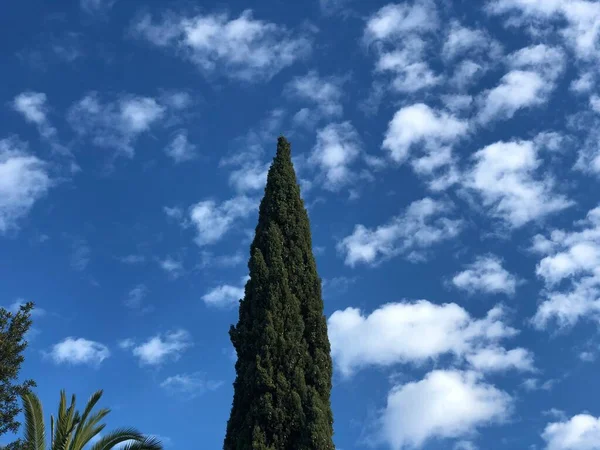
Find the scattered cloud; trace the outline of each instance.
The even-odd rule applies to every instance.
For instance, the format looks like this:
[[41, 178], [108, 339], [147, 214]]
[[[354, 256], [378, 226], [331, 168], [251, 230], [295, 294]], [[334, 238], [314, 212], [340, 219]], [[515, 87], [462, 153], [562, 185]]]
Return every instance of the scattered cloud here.
[[241, 285], [239, 286], [228, 285], [228, 284], [218, 286], [212, 289], [202, 296], [202, 299], [206, 305], [219, 308], [231, 308], [237, 305], [240, 300], [244, 298], [245, 291], [244, 287], [249, 277], [244, 277], [241, 281]]
[[404, 213], [393, 218], [386, 225], [381, 225], [374, 229], [370, 229], [362, 225], [356, 225], [353, 233], [340, 241], [337, 246], [338, 251], [343, 254], [347, 265], [354, 266], [359, 263], [374, 264], [400, 254], [412, 260], [419, 260], [423, 258], [431, 246], [455, 237], [459, 234], [462, 228], [462, 221], [458, 219], [449, 219], [445, 215], [453, 210], [449, 204], [429, 198], [425, 198], [410, 204]]
[[84, 271], [87, 267], [90, 261], [91, 257], [91, 251], [89, 245], [85, 239], [79, 238], [74, 238], [72, 242], [72, 247], [70, 264], [72, 269], [79, 272]]
[[102, 13], [107, 11], [111, 9], [116, 2], [116, 0], [80, 0], [80, 5], [83, 11], [91, 14], [96, 13]]
[[119, 261], [120, 261], [125, 264], [132, 265], [141, 264], [145, 262], [146, 258], [142, 255], [135, 254], [131, 254], [121, 257], [119, 257]]
[[42, 137], [49, 140], [55, 140], [57, 131], [50, 123], [48, 117], [49, 109], [47, 105], [47, 97], [45, 93], [28, 91], [16, 96], [13, 102], [13, 109], [18, 112], [24, 117], [26, 121], [32, 123], [37, 126], [39, 132]]
[[589, 211], [585, 219], [575, 223], [576, 229], [572, 231], [554, 230], [546, 237], [542, 235], [535, 236], [532, 249], [541, 254], [542, 258], [536, 268], [537, 275], [544, 281], [546, 289], [542, 294], [544, 298], [533, 319], [535, 325], [539, 328], [545, 328], [554, 320], [559, 327], [571, 326], [581, 319], [585, 318], [600, 321], [600, 206]]
[[556, 79], [563, 73], [565, 66], [565, 56], [562, 50], [541, 44], [535, 46], [524, 48], [508, 56], [512, 70], [502, 77], [498, 86], [484, 93], [480, 99], [481, 108], [478, 114], [478, 121], [485, 124], [495, 119], [510, 119], [521, 109], [541, 105], [547, 102], [551, 93], [554, 89]]
[[420, 103], [402, 108], [396, 112], [388, 127], [382, 147], [390, 152], [390, 157], [396, 162], [401, 163], [409, 158], [411, 149], [417, 145], [422, 146], [430, 153], [440, 152], [444, 146], [450, 145], [466, 134], [468, 130], [468, 123], [442, 111], [436, 111], [424, 104]]
[[541, 219], [550, 214], [555, 213], [571, 206], [572, 202], [562, 195], [554, 192], [555, 182], [551, 175], [547, 174], [536, 175], [543, 162], [538, 158], [538, 149], [533, 141], [513, 141], [509, 142], [499, 142], [489, 145], [475, 153], [472, 158], [476, 163], [465, 173], [464, 186], [478, 194], [481, 198], [484, 206], [489, 209], [491, 215], [501, 219], [513, 228], [518, 228], [531, 221]]
[[121, 154], [128, 157], [133, 157], [135, 152], [134, 145], [139, 136], [147, 132], [154, 126], [158, 125], [167, 113], [167, 108], [159, 103], [156, 99], [149, 97], [137, 96], [129, 94], [122, 95], [114, 101], [102, 102], [99, 95], [95, 92], [91, 92], [70, 107], [67, 117], [68, 122], [80, 138], [88, 138], [94, 146], [116, 150]]
[[190, 374], [178, 374], [167, 378], [161, 383], [161, 387], [171, 394], [176, 395], [181, 395], [187, 398], [194, 398], [207, 392], [216, 390], [223, 385], [222, 381], [207, 380], [205, 374], [201, 373], [192, 373]]
[[132, 352], [139, 360], [141, 365], [147, 365], [156, 366], [161, 365], [169, 360], [174, 361], [178, 360], [181, 356], [183, 352], [193, 345], [191, 336], [186, 330], [181, 329], [169, 332], [163, 335], [159, 334], [151, 338], [145, 342], [132, 348]]
[[49, 172], [48, 164], [30, 153], [26, 144], [16, 138], [0, 139], [0, 234], [4, 234], [10, 230], [17, 229], [19, 223], [31, 210], [36, 202], [45, 196], [54, 183]]
[[172, 13], [167, 14], [157, 21], [147, 14], [140, 17], [132, 26], [133, 33], [158, 47], [171, 49], [196, 65], [200, 71], [208, 75], [218, 74], [235, 79], [247, 81], [267, 81], [282, 70], [309, 55], [311, 51], [312, 41], [310, 34], [303, 32], [294, 32], [282, 26], [253, 18], [252, 10], [245, 10], [238, 18], [231, 18], [226, 14], [209, 14], [186, 17]]
[[234, 167], [229, 176], [229, 184], [241, 195], [256, 191], [261, 191], [265, 188], [270, 161], [265, 159], [265, 147], [273, 145], [277, 138], [283, 131], [283, 124], [286, 117], [285, 110], [277, 108], [270, 111], [258, 124], [243, 135], [238, 137], [234, 141], [234, 150], [231, 154], [220, 161], [220, 167]]
[[467, 311], [455, 303], [437, 305], [425, 300], [413, 302], [391, 303], [382, 306], [366, 317], [359, 309], [351, 308], [334, 312], [328, 320], [328, 325], [332, 356], [342, 375], [350, 376], [358, 369], [369, 366], [380, 366], [387, 367], [401, 363], [419, 364], [446, 355], [451, 355], [460, 360], [465, 359], [473, 367], [481, 371], [490, 371], [512, 369], [523, 370], [532, 368], [532, 356], [524, 348], [508, 352], [498, 344], [501, 340], [515, 336], [519, 332], [504, 322], [505, 311], [498, 306], [490, 310], [484, 318], [478, 319], [471, 317]]
[[434, 439], [457, 438], [468, 436], [479, 428], [504, 421], [511, 412], [513, 401], [508, 394], [483, 381], [478, 373], [450, 370], [433, 370], [421, 380], [397, 386], [388, 394], [387, 404], [380, 417], [382, 437], [392, 450], [401, 450], [407, 448], [419, 448]]
[[437, 111], [422, 103], [404, 107], [397, 111], [390, 122], [382, 145], [383, 149], [388, 151], [392, 160], [397, 163], [403, 163], [411, 157], [411, 153], [417, 153], [411, 162], [414, 172], [430, 180], [430, 188], [437, 190], [444, 189], [453, 184], [458, 180], [452, 148], [454, 144], [467, 135], [469, 128], [468, 122], [444, 111]]
[[153, 308], [150, 306], [144, 304], [144, 299], [148, 296], [149, 290], [145, 284], [138, 284], [130, 290], [124, 303], [126, 307], [130, 309], [135, 310], [142, 312], [150, 312]]
[[247, 218], [251, 213], [257, 210], [257, 201], [245, 196], [237, 196], [218, 205], [214, 200], [208, 200], [202, 201], [194, 205], [190, 209], [190, 219], [192, 223], [196, 228], [197, 234], [195, 241], [199, 246], [204, 246], [216, 243], [230, 230], [237, 221]]
[[179, 130], [165, 149], [165, 153], [172, 158], [175, 163], [180, 163], [192, 160], [197, 157], [196, 150], [196, 145], [192, 144], [188, 139], [187, 132], [184, 130]]
[[493, 15], [508, 16], [507, 26], [519, 26], [526, 27], [530, 25], [533, 18], [549, 26], [560, 23], [560, 34], [566, 43], [574, 52], [576, 56], [584, 62], [590, 62], [598, 59], [600, 47], [599, 41], [600, 33], [600, 4], [593, 1], [583, 0], [574, 0], [570, 1], [558, 0], [547, 1], [541, 0], [494, 0], [487, 3], [487, 11]]
[[296, 77], [286, 85], [286, 93], [293, 98], [310, 103], [314, 109], [305, 108], [296, 113], [295, 120], [296, 124], [312, 125], [321, 118], [328, 118], [341, 116], [343, 112], [342, 102], [343, 96], [343, 88], [344, 79], [339, 77], [322, 77], [315, 71], [310, 71], [305, 75]]
[[97, 367], [106, 359], [110, 356], [110, 352], [107, 346], [100, 343], [82, 338], [67, 337], [62, 341], [54, 345], [49, 353], [49, 355], [56, 364], [88, 365]]
[[481, 292], [495, 294], [501, 293], [512, 296], [515, 292], [518, 280], [515, 276], [502, 267], [502, 261], [495, 255], [478, 256], [465, 270], [458, 273], [452, 278], [452, 284], [456, 287], [471, 293], [476, 293]]
[[376, 64], [376, 73], [391, 74], [391, 86], [395, 91], [410, 94], [441, 84], [442, 77], [434, 73], [427, 62], [426, 51], [428, 46], [427, 35], [437, 29], [439, 25], [437, 10], [433, 1], [427, 0], [418, 0], [411, 4], [405, 3], [385, 5], [368, 19], [365, 29], [363, 39], [365, 43], [376, 49], [378, 57]]
[[345, 122], [341, 123], [328, 125], [317, 132], [317, 140], [308, 161], [319, 168], [321, 172], [320, 176], [324, 180], [324, 184], [326, 188], [332, 191], [337, 191], [355, 181], [358, 174], [352, 170], [350, 166], [358, 159], [362, 152], [362, 146], [360, 138], [358, 134], [350, 122]]
[[546, 441], [546, 450], [595, 450], [599, 448], [600, 436], [600, 419], [588, 414], [578, 414], [565, 421], [549, 423], [545, 428], [542, 434], [542, 438]]
[[135, 346], [135, 342], [133, 339], [129, 338], [121, 340], [118, 343], [119, 348], [126, 350], [133, 348]]
[[468, 355], [466, 359], [473, 368], [479, 372], [493, 372], [504, 371], [511, 369], [522, 371], [535, 371], [533, 355], [528, 350], [521, 348], [507, 350], [501, 347], [486, 347], [478, 350], [474, 353]]
[[467, 55], [472, 58], [476, 56], [487, 56], [493, 58], [498, 58], [502, 56], [502, 46], [489, 35], [486, 31], [479, 29], [474, 29], [464, 26], [458, 20], [453, 20], [450, 24], [442, 50], [442, 57], [448, 60], [454, 60]]
[[170, 257], [166, 257], [166, 258], [158, 261], [161, 269], [167, 273], [170, 277], [174, 279], [178, 278], [182, 275], [184, 271], [183, 264], [180, 260]]

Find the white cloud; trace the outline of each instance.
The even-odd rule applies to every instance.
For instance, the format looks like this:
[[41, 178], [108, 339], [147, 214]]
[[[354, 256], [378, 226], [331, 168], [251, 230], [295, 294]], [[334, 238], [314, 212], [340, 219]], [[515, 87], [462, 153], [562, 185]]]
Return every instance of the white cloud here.
[[140, 135], [147, 132], [165, 116], [167, 108], [157, 102], [154, 98], [129, 95], [121, 96], [117, 101], [104, 103], [101, 102], [97, 93], [91, 92], [70, 107], [67, 118], [71, 126], [80, 137], [88, 137], [95, 146], [115, 149], [130, 157], [134, 155], [133, 144]]
[[392, 82], [392, 87], [396, 90], [403, 93], [413, 93], [429, 87], [436, 86], [442, 82], [442, 77], [435, 74], [426, 61], [415, 58], [422, 50], [417, 46], [414, 48], [394, 51], [382, 54], [376, 66], [376, 70], [380, 72], [391, 72], [396, 75]]
[[449, 79], [449, 84], [461, 91], [465, 90], [470, 86], [487, 71], [487, 67], [472, 60], [464, 60], [455, 65], [452, 77]]
[[129, 338], [121, 340], [118, 343], [119, 348], [126, 350], [133, 348], [135, 346], [135, 342], [133, 339]]
[[455, 94], [451, 95], [442, 95], [441, 99], [447, 108], [451, 111], [455, 113], [464, 111], [470, 109], [473, 103], [473, 98], [471, 95], [461, 94]]
[[594, 89], [596, 81], [594, 73], [590, 72], [586, 72], [582, 74], [581, 73], [580, 77], [572, 81], [570, 85], [570, 89], [574, 92], [578, 94], [588, 93]]
[[133, 355], [137, 357], [142, 365], [160, 365], [169, 360], [178, 360], [183, 352], [193, 345], [190, 334], [185, 330], [180, 329], [175, 331], [169, 332], [164, 335], [156, 335], [144, 343], [132, 348]]
[[149, 290], [145, 284], [139, 284], [132, 288], [129, 292], [125, 301], [125, 306], [131, 309], [146, 311], [148, 311], [149, 307], [143, 308], [143, 302], [144, 298], [149, 294]]
[[320, 77], [316, 71], [311, 71], [305, 75], [296, 77], [287, 84], [286, 91], [292, 96], [313, 103], [318, 110], [320, 114], [326, 117], [335, 117], [340, 116], [343, 112], [342, 101], [343, 93], [342, 88], [343, 80], [336, 77]]
[[196, 145], [195, 145], [188, 141], [187, 131], [180, 130], [166, 147], [165, 152], [168, 156], [172, 158], [175, 163], [180, 163], [192, 160], [196, 158]]
[[467, 266], [466, 270], [457, 273], [452, 279], [452, 283], [458, 288], [466, 291], [472, 293], [482, 292], [487, 293], [503, 293], [507, 295], [511, 295], [515, 293], [517, 282], [517, 278], [502, 267], [502, 261], [494, 255], [478, 256], [473, 263]]
[[247, 217], [257, 209], [256, 201], [245, 196], [238, 196], [219, 204], [212, 200], [201, 201], [190, 208], [190, 218], [197, 231], [197, 236], [195, 240], [199, 246], [203, 246], [216, 243], [231, 229], [236, 222]]
[[239, 286], [228, 285], [228, 284], [218, 286], [212, 289], [202, 296], [202, 299], [207, 306], [211, 306], [219, 308], [230, 308], [237, 305], [239, 301], [244, 297], [245, 291], [244, 286], [249, 277], [244, 277], [241, 281], [241, 285]]
[[445, 217], [446, 213], [450, 212], [451, 208], [448, 204], [428, 198], [424, 198], [409, 205], [404, 214], [395, 217], [388, 223], [373, 229], [367, 228], [363, 225], [356, 225], [353, 233], [339, 242], [337, 247], [338, 251], [345, 255], [345, 264], [352, 266], [361, 263], [372, 264], [399, 254], [403, 254], [410, 259], [416, 260], [422, 258], [425, 252], [433, 245], [452, 238], [458, 235], [462, 227], [462, 221]]
[[494, 119], [511, 119], [517, 111], [523, 108], [540, 105], [546, 102], [548, 91], [548, 86], [546, 82], [538, 73], [530, 71], [514, 70], [506, 74], [501, 80], [498, 86], [484, 93], [481, 99], [482, 107], [479, 112], [478, 119], [481, 123], [487, 123]]
[[427, 152], [432, 153], [439, 152], [444, 146], [452, 144], [468, 132], [468, 123], [459, 119], [454, 116], [442, 111], [436, 111], [424, 104], [420, 103], [402, 108], [396, 112], [388, 127], [382, 147], [390, 152], [391, 159], [400, 163], [409, 158], [411, 149], [415, 146], [420, 145], [424, 147]]
[[47, 97], [45, 93], [27, 91], [16, 96], [13, 102], [13, 106], [14, 110], [20, 113], [27, 121], [36, 125], [41, 136], [51, 140], [56, 136], [56, 129], [49, 123], [48, 116], [49, 109], [47, 105]]
[[89, 13], [94, 13], [103, 12], [109, 10], [116, 2], [116, 0], [80, 0], [80, 5], [83, 10]]
[[539, 306], [533, 321], [538, 328], [545, 328], [553, 319], [561, 327], [571, 326], [581, 319], [586, 318], [600, 322], [600, 206], [589, 211], [585, 220], [576, 222], [578, 229], [573, 231], [553, 230], [548, 237], [537, 235], [534, 239], [533, 249], [543, 256], [536, 268], [537, 275], [545, 282], [546, 290], [543, 294], [545, 299]]
[[[506, 351], [497, 345], [503, 339], [515, 336], [518, 332], [504, 323], [504, 312], [502, 308], [496, 307], [490, 310], [485, 318], [480, 319], [472, 318], [466, 310], [454, 303], [437, 305], [425, 300], [415, 302], [391, 303], [382, 306], [367, 316], [354, 307], [334, 312], [328, 320], [328, 326], [332, 357], [343, 375], [349, 376], [362, 367], [373, 366], [390, 366], [401, 363], [411, 363], [418, 364], [448, 354], [460, 358], [471, 357], [470, 362], [480, 370], [496, 370], [522, 367], [516, 362], [519, 356], [525, 359], [529, 353], [520, 355], [501, 353]], [[493, 349], [496, 354], [480, 353], [489, 348]]]
[[72, 244], [72, 248], [70, 258], [70, 264], [72, 269], [78, 271], [84, 271], [87, 267], [90, 261], [91, 257], [91, 251], [89, 246], [86, 240], [81, 238], [73, 238]]
[[98, 366], [106, 359], [110, 356], [110, 351], [106, 346], [100, 343], [82, 338], [67, 337], [67, 338], [53, 346], [49, 354], [56, 364], [66, 363], [76, 365], [85, 365]]
[[460, 440], [462, 441], [459, 441], [454, 445], [453, 450], [477, 450], [477, 448], [475, 444], [474, 444], [470, 441]]
[[267, 177], [270, 164], [268, 163], [249, 162], [245, 164], [240, 168], [232, 171], [229, 178], [229, 183], [237, 192], [242, 193], [252, 191], [256, 191], [265, 188]]
[[219, 164], [223, 167], [234, 167], [229, 176], [229, 183], [240, 195], [248, 192], [261, 190], [265, 187], [270, 161], [264, 161], [265, 146], [273, 144], [281, 133], [286, 113], [283, 109], [272, 109], [256, 126], [250, 129], [246, 134], [235, 139], [235, 147], [233, 152], [228, 156], [222, 159]]
[[575, 52], [576, 56], [584, 61], [597, 60], [600, 55], [599, 39], [600, 35], [600, 4], [594, 1], [584, 0], [493, 0], [488, 2], [487, 9], [491, 14], [502, 15], [512, 14], [510, 23], [527, 27], [533, 18], [549, 27], [563, 19], [564, 23], [559, 26], [565, 26], [559, 31], [566, 43]]
[[546, 80], [553, 82], [561, 76], [565, 69], [566, 63], [566, 56], [563, 50], [558, 47], [553, 47], [543, 44], [538, 44], [523, 48], [507, 56], [510, 67], [515, 69], [532, 70], [536, 71]]
[[46, 195], [53, 183], [50, 177], [47, 164], [43, 161], [29, 153], [26, 144], [15, 138], [0, 139], [0, 235], [10, 230], [17, 228], [18, 222], [28, 214], [36, 202]]
[[328, 125], [317, 132], [317, 141], [309, 158], [309, 163], [313, 164], [320, 168], [325, 186], [329, 190], [336, 191], [354, 181], [357, 175], [350, 167], [358, 158], [361, 154], [362, 148], [360, 137], [350, 122], [345, 122], [341, 123]]
[[383, 143], [382, 148], [388, 151], [392, 160], [398, 163], [402, 163], [409, 159], [412, 153], [417, 153], [412, 160], [413, 170], [418, 174], [428, 179], [430, 188], [434, 190], [444, 189], [458, 181], [458, 175], [454, 165], [454, 158], [452, 152], [452, 146], [468, 133], [469, 127], [468, 122], [444, 111], [437, 111], [422, 103], [404, 107], [397, 111], [389, 124]]
[[253, 18], [251, 10], [245, 10], [239, 17], [232, 19], [226, 14], [216, 14], [198, 15], [194, 17], [184, 17], [173, 14], [164, 16], [161, 20], [155, 23], [150, 15], [144, 15], [132, 25], [134, 33], [160, 47], [171, 48], [192, 62], [203, 72], [207, 74], [219, 73], [225, 76], [246, 81], [261, 80], [266, 81], [288, 66], [309, 55], [311, 51], [311, 37], [304, 33], [294, 33], [282, 26]]
[[567, 198], [554, 192], [555, 181], [550, 175], [541, 175], [536, 178], [536, 171], [541, 167], [541, 162], [537, 155], [538, 151], [533, 142], [529, 141], [515, 141], [511, 142], [498, 142], [490, 145], [480, 150], [473, 155], [475, 163], [466, 173], [463, 182], [466, 187], [475, 191], [481, 196], [484, 206], [490, 209], [492, 215], [501, 219], [515, 229], [533, 220], [539, 219], [568, 207], [572, 204]]
[[501, 46], [490, 37], [487, 32], [482, 30], [469, 28], [462, 25], [457, 21], [453, 21], [450, 26], [442, 51], [442, 57], [449, 60], [455, 59], [467, 54], [471, 57], [479, 54], [486, 53], [486, 57], [497, 58], [501, 56], [502, 50]]
[[171, 257], [166, 257], [166, 258], [158, 261], [159, 265], [161, 269], [168, 273], [172, 278], [177, 278], [182, 275], [183, 271], [183, 263], [179, 259], [175, 259]]
[[501, 347], [488, 347], [480, 349], [473, 353], [467, 356], [467, 360], [472, 367], [479, 372], [492, 372], [505, 371], [509, 369], [513, 369], [521, 371], [535, 371], [533, 355], [527, 350], [522, 348], [518, 348], [507, 350]]
[[542, 434], [542, 438], [546, 441], [546, 450], [596, 450], [600, 449], [600, 419], [588, 414], [578, 414], [565, 421], [549, 423], [545, 428]]
[[366, 26], [364, 39], [368, 42], [394, 40], [404, 37], [407, 33], [432, 31], [438, 28], [438, 23], [437, 12], [433, 3], [427, 0], [417, 0], [412, 6], [406, 3], [396, 4], [391, 4], [383, 7], [370, 17]]
[[546, 103], [555, 87], [556, 81], [564, 71], [566, 63], [566, 56], [560, 48], [548, 46], [544, 44], [540, 44], [523, 48], [507, 56], [508, 64], [512, 70], [502, 77], [498, 86], [483, 93], [479, 100], [481, 107], [477, 119], [484, 124], [496, 119], [511, 119], [517, 111]]
[[419, 0], [412, 4], [391, 4], [383, 7], [370, 17], [365, 28], [363, 40], [368, 45], [374, 45], [377, 51], [378, 57], [376, 68], [377, 72], [392, 73], [393, 77], [391, 86], [396, 90], [405, 93], [414, 93], [423, 89], [437, 85], [442, 82], [442, 77], [435, 74], [428, 64], [426, 55], [427, 41], [427, 35], [438, 28], [437, 10], [434, 3], [429, 0]]
[[447, 370], [436, 370], [431, 372], [422, 380], [397, 386], [389, 393], [386, 407], [381, 417], [382, 436], [392, 450], [421, 447], [432, 439], [457, 438], [471, 435], [478, 428], [506, 420], [512, 407], [512, 398], [506, 393], [482, 381], [476, 373]]
[[224, 384], [222, 381], [207, 380], [204, 374], [200, 373], [193, 373], [189, 374], [178, 374], [167, 378], [159, 385], [170, 393], [176, 395], [183, 395], [187, 398], [192, 398], [203, 394], [208, 391], [214, 391]]

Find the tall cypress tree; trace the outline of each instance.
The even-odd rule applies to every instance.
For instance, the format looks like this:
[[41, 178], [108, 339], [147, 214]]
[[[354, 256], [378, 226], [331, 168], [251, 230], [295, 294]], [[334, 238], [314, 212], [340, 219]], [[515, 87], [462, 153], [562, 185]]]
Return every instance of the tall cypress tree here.
[[250, 280], [246, 283], [244, 299], [240, 303], [238, 324], [230, 328], [230, 336], [237, 353], [236, 372], [233, 403], [224, 443], [224, 450], [330, 450], [335, 448], [332, 440], [333, 430], [333, 417], [330, 404], [332, 362], [321, 293], [321, 281], [317, 273], [312, 247], [309, 219], [302, 200], [291, 158], [290, 144], [283, 136], [278, 141], [277, 152], [269, 171], [264, 196], [260, 204], [258, 225], [251, 247], [249, 265]]

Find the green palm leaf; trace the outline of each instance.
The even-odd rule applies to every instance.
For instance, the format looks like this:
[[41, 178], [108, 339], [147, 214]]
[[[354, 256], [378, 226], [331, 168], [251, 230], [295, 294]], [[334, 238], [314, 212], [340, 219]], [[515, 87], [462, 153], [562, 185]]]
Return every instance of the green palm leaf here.
[[79, 414], [75, 412], [75, 395], [72, 396], [69, 407], [66, 406], [66, 394], [64, 390], [62, 390], [60, 395], [61, 395], [56, 427], [52, 450], [67, 450], [73, 431], [80, 419]]
[[160, 440], [154, 437], [147, 437], [141, 441], [131, 442], [124, 446], [122, 450], [163, 450], [163, 446]]
[[91, 416], [88, 421], [88, 418], [93, 408], [100, 399], [103, 393], [103, 390], [98, 390], [91, 396], [81, 417], [81, 418], [69, 447], [69, 450], [82, 450], [85, 445], [96, 435], [101, 432], [105, 425], [96, 426], [98, 422], [104, 418], [110, 411], [109, 409], [103, 409]]
[[25, 440], [29, 449], [34, 450], [45, 450], [45, 431], [42, 406], [38, 397], [33, 392], [29, 392], [22, 395], [23, 407], [25, 418]]
[[[120, 428], [104, 436], [92, 446], [91, 450], [112, 450], [115, 446], [132, 440], [140, 443], [146, 440], [147, 438], [134, 428]], [[159, 449], [162, 450], [162, 445]]]

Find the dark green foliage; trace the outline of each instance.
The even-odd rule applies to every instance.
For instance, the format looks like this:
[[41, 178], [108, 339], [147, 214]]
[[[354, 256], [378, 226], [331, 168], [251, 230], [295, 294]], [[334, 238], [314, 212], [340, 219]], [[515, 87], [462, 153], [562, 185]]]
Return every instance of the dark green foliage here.
[[278, 140], [277, 153], [270, 168], [264, 197], [260, 205], [258, 223], [249, 261], [250, 278], [245, 287], [245, 297], [240, 303], [238, 324], [230, 330], [231, 339], [238, 355], [233, 403], [223, 450], [333, 450], [333, 417], [330, 405], [332, 366], [326, 321], [323, 311], [320, 280], [313, 255], [309, 219], [302, 200], [291, 158], [290, 145], [282, 136]]
[[[24, 359], [23, 353], [28, 344], [23, 338], [32, 325], [31, 312], [34, 306], [32, 302], [21, 306], [17, 313], [12, 313], [0, 307], [0, 436], [8, 432], [17, 432], [20, 425], [16, 418], [20, 411], [18, 400], [20, 396], [28, 392], [35, 384], [31, 379], [17, 384], [19, 372]], [[17, 441], [5, 448], [14, 449], [21, 449], [21, 442]]]

